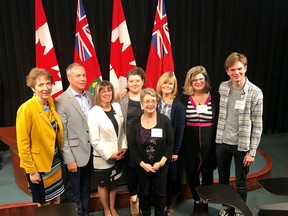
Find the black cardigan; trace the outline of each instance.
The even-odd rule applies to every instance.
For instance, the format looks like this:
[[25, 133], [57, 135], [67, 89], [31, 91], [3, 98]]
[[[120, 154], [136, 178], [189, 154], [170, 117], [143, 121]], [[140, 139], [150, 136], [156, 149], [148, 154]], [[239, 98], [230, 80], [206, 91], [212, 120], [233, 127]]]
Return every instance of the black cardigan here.
[[[174, 139], [174, 135], [171, 123], [168, 117], [157, 112], [157, 123], [155, 127], [153, 128], [161, 128], [162, 130], [162, 138], [157, 137], [156, 140], [156, 145], [155, 162], [157, 162], [161, 160], [162, 156], [166, 157], [169, 162], [171, 159], [173, 149]], [[141, 117], [138, 117], [132, 124], [131, 131], [129, 131], [128, 136], [128, 148], [130, 148], [131, 156], [132, 159], [138, 166], [142, 160], [144, 162], [149, 164], [149, 161], [145, 152], [144, 152], [140, 142]], [[168, 164], [167, 162], [165, 165]]]

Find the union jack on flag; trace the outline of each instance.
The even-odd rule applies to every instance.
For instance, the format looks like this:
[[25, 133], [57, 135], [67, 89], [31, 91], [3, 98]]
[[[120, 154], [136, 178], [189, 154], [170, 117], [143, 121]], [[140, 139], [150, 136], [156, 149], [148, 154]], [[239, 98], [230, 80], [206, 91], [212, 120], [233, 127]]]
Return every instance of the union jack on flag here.
[[[159, 58], [161, 58], [167, 54], [168, 54], [168, 51], [166, 45], [165, 40], [167, 40], [169, 45], [170, 45], [169, 31], [167, 19], [165, 6], [163, 1], [160, 1], [158, 5], [157, 6], [157, 12], [155, 18], [154, 28], [151, 41], [157, 51]], [[162, 37], [162, 33], [163, 31], [164, 35]], [[157, 24], [158, 22], [159, 24], [159, 25]]]
[[[81, 61], [85, 61], [89, 59], [92, 55], [85, 43], [85, 40], [88, 40], [88, 43], [92, 43], [92, 38], [88, 23], [87, 21], [85, 12], [81, 0], [80, 7], [77, 7], [77, 21], [79, 24], [79, 28], [82, 28], [80, 29], [76, 29], [75, 42], [75, 49], [79, 52], [79, 56], [81, 60]], [[93, 44], [92, 45], [94, 48]]]
[[92, 55], [84, 42], [85, 38], [87, 38], [91, 37], [91, 34], [89, 29], [88, 22], [83, 28], [82, 30], [85, 35], [83, 38], [81, 37], [80, 32], [77, 32], [75, 38], [75, 49], [78, 51], [79, 55], [80, 58], [83, 62], [88, 60]]
[[83, 65], [86, 71], [87, 82], [88, 86], [86, 86], [86, 90], [88, 90], [92, 93], [97, 82], [101, 81], [101, 75], [100, 68], [98, 63], [97, 56], [95, 51], [89, 26], [83, 5], [82, 0], [78, 0], [77, 12], [76, 21], [75, 46], [74, 55], [74, 61]]
[[157, 84], [158, 80], [163, 73], [168, 72], [174, 72], [174, 66], [171, 46], [169, 32], [168, 23], [165, 6], [164, 0], [158, 0], [157, 10], [156, 11], [153, 30], [148, 58], [146, 69], [146, 76], [147, 80], [146, 83], [146, 87], [151, 87], [155, 89]]

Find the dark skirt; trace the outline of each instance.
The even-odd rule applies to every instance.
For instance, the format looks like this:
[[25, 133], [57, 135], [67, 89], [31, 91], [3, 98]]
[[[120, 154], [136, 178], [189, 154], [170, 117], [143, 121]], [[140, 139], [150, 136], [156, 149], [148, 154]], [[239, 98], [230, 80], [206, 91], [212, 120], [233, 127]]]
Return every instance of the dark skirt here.
[[121, 177], [122, 176], [122, 172], [120, 168], [117, 168], [117, 166], [113, 166], [113, 167], [106, 169], [94, 169], [93, 173], [95, 178], [97, 182], [100, 186], [104, 186], [109, 184], [115, 181]]
[[52, 200], [59, 196], [65, 191], [62, 176], [62, 170], [60, 157], [58, 148], [59, 147], [55, 148], [54, 156], [51, 170], [48, 172], [44, 173], [40, 173], [41, 181], [39, 184], [35, 184], [31, 182], [29, 174], [25, 174], [28, 181], [28, 185], [31, 193], [32, 193], [32, 199], [34, 203], [38, 203], [43, 204]]

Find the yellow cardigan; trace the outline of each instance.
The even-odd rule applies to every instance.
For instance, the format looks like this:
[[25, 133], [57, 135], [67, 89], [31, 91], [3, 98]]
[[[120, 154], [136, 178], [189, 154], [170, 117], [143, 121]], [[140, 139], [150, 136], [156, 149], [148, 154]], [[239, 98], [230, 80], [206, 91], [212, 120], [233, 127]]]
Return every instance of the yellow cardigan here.
[[20, 167], [24, 168], [27, 174], [28, 173], [36, 171], [41, 172], [47, 172], [51, 170], [53, 160], [55, 144], [56, 138], [58, 145], [60, 152], [63, 142], [63, 127], [62, 122], [56, 111], [54, 103], [51, 97], [48, 99], [48, 103], [53, 114], [58, 124], [57, 136], [47, 116], [37, 98], [34, 96], [28, 100], [20, 106], [17, 112], [16, 123], [17, 144], [18, 148], [18, 152], [20, 159]]

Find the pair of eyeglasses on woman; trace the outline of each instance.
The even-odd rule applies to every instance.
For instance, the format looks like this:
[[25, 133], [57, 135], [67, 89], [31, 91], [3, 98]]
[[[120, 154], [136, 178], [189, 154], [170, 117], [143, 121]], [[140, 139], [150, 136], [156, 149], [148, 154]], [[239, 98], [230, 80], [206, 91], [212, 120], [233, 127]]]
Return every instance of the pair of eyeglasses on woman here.
[[158, 102], [155, 100], [145, 100], [147, 101], [142, 101], [143, 103], [147, 105], [152, 104], [156, 104]]
[[192, 78], [192, 83], [197, 83], [199, 81], [200, 82], [204, 82], [205, 80], [204, 76], [203, 78], [193, 79]]
[[102, 90], [101, 89], [100, 94], [112, 93], [112, 90], [108, 89], [110, 90]]

